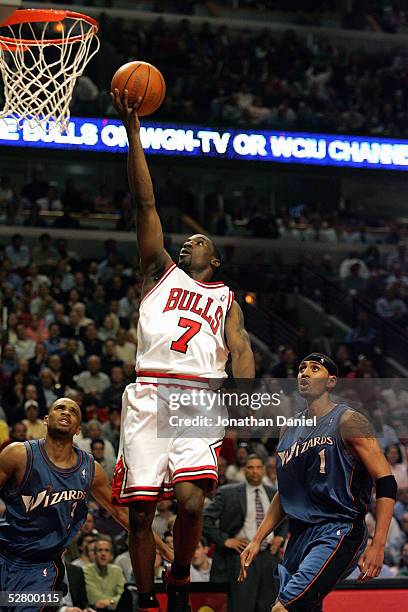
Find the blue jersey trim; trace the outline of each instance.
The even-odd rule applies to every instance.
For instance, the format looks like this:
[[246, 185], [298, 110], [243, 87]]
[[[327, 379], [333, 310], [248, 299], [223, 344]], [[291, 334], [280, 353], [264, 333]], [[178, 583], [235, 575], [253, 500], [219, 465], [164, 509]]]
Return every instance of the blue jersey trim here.
[[91, 491], [93, 484], [95, 473], [95, 460], [92, 454], [87, 452], [90, 464], [90, 482], [89, 491]]
[[61, 468], [54, 464], [49, 457], [45, 449], [45, 439], [43, 438], [37, 441], [38, 446], [41, 453], [42, 457], [51, 469], [61, 474], [70, 474], [78, 470], [82, 466], [83, 460], [83, 451], [73, 445], [72, 447], [77, 454], [77, 462], [75, 465], [68, 468]]

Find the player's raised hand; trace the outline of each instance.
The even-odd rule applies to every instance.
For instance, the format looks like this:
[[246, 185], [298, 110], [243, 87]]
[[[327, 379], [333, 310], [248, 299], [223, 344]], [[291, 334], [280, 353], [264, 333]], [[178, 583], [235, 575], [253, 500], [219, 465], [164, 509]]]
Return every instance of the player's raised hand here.
[[358, 578], [359, 581], [367, 581], [379, 576], [384, 560], [384, 547], [373, 542], [368, 545], [366, 549], [359, 559], [358, 566], [361, 572]]
[[139, 132], [140, 128], [140, 122], [138, 117], [137, 110], [143, 98], [139, 97], [135, 105], [129, 107], [128, 98], [128, 89], [124, 90], [122, 99], [117, 88], [114, 91], [110, 93], [113, 105], [115, 109], [127, 130]]
[[255, 541], [251, 541], [246, 547], [244, 551], [240, 554], [240, 565], [241, 563], [240, 573], [238, 579], [239, 582], [243, 582], [247, 576], [247, 571], [250, 565], [259, 552], [260, 548], [260, 544], [256, 543]]

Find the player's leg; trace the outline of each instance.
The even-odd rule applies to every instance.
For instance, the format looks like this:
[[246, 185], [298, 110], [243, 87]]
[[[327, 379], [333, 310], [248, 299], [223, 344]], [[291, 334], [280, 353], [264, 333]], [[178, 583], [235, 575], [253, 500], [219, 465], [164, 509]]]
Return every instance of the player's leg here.
[[[53, 561], [45, 561], [42, 563], [35, 563], [14, 558], [1, 554], [0, 557], [0, 591], [9, 593], [9, 597], [13, 593], [14, 600], [10, 605], [0, 605], [0, 610], [5, 612], [10, 610], [15, 610], [18, 602], [17, 609], [22, 612], [38, 612], [42, 610], [49, 610], [53, 608], [41, 606], [42, 603], [49, 603], [53, 596], [57, 592], [64, 592], [64, 587], [63, 580], [65, 571], [61, 559]], [[48, 601], [44, 602], [40, 598], [41, 593], [44, 598]]]
[[156, 502], [139, 501], [132, 504], [129, 509], [129, 524], [130, 528], [129, 539], [129, 551], [131, 559], [133, 571], [139, 594], [139, 602], [141, 608], [153, 608], [157, 605], [157, 601], [154, 595], [154, 564], [156, 553], [156, 549], [152, 529], [152, 523], [154, 518], [156, 507]]
[[165, 579], [168, 601], [168, 612], [190, 612], [191, 610], [188, 588], [190, 581], [190, 569], [191, 561], [202, 531], [202, 512], [207, 484], [200, 481], [191, 482], [187, 481], [181, 481], [174, 486], [177, 503], [177, 517], [173, 529], [174, 561], [167, 573]]
[[189, 603], [188, 586], [190, 579], [190, 564], [201, 533], [203, 520], [202, 513], [206, 492], [212, 488], [217, 479], [217, 449], [222, 445], [222, 440], [218, 439], [191, 438], [175, 437], [172, 441], [169, 453], [169, 471], [178, 504], [177, 517], [173, 531], [174, 552], [175, 558], [171, 571], [167, 573], [166, 579], [169, 604], [168, 612], [189, 612], [191, 608]]
[[[323, 599], [334, 587], [346, 570], [352, 564], [353, 560], [357, 560], [366, 538], [365, 524], [337, 523], [328, 524], [308, 527], [296, 534], [292, 533], [289, 542], [290, 548], [288, 561], [284, 558], [283, 565], [279, 567], [281, 583], [278, 599], [281, 605], [289, 612], [299, 612], [321, 610], [321, 603]], [[294, 547], [301, 551], [301, 559], [297, 568], [293, 570]], [[288, 567], [284, 566], [288, 562]]]
[[155, 512], [157, 501], [164, 492], [169, 492], [169, 487], [166, 488], [165, 477], [168, 467], [168, 440], [157, 437], [157, 391], [155, 387], [145, 386], [135, 383], [128, 386], [123, 394], [122, 405], [121, 439], [118, 459], [112, 484], [112, 497], [115, 504], [129, 505], [129, 519], [130, 525], [129, 548], [134, 574], [138, 588], [141, 609], [158, 609], [158, 603], [153, 593], [154, 577], [155, 544], [151, 527]]
[[175, 483], [175, 495], [177, 502], [177, 517], [174, 525], [173, 532], [174, 553], [175, 557], [172, 572], [173, 576], [177, 578], [187, 578], [190, 574], [190, 564], [200, 537], [202, 533], [203, 519], [202, 512], [206, 493], [209, 484], [205, 481], [186, 482]]

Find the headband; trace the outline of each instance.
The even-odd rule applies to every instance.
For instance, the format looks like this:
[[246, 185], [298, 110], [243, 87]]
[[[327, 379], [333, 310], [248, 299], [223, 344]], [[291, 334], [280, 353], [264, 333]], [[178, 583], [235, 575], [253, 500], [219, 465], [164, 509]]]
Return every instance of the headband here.
[[327, 370], [330, 375], [338, 376], [338, 370], [337, 366], [333, 360], [329, 357], [323, 354], [317, 353], [311, 353], [301, 361], [303, 362], [310, 361], [315, 362], [323, 366]]

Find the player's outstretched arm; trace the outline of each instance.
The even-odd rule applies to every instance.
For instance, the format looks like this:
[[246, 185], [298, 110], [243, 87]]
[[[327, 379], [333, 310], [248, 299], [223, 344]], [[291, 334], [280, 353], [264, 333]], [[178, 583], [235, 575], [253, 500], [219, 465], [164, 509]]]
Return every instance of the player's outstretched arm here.
[[241, 307], [234, 301], [227, 315], [225, 327], [225, 335], [227, 343], [231, 353], [232, 363], [232, 371], [235, 379], [251, 379], [255, 377], [255, 364], [249, 336], [244, 327], [244, 319]]
[[[127, 507], [114, 506], [111, 501], [112, 494], [110, 485], [107, 476], [105, 472], [99, 463], [95, 462], [95, 473], [91, 491], [97, 502], [105, 509], [110, 512], [117, 522], [129, 532], [129, 515]], [[157, 550], [167, 561], [173, 561], [173, 552], [161, 539], [157, 534], [153, 532]]]
[[[391, 467], [384, 455], [376, 438], [371, 425], [364, 415], [355, 411], [348, 411], [343, 416], [340, 424], [342, 438], [351, 448], [353, 452], [363, 464], [373, 480], [376, 484], [376, 518], [375, 533], [372, 542], [360, 558], [359, 565], [361, 573], [358, 579], [364, 581], [374, 578], [380, 574], [384, 558], [384, 552], [389, 528], [393, 514], [395, 502], [395, 496], [387, 497], [388, 494], [392, 495], [393, 479]], [[379, 490], [378, 481], [384, 478], [391, 483], [391, 489], [383, 495]], [[395, 493], [397, 487], [395, 482]]]
[[112, 494], [110, 485], [107, 476], [105, 472], [99, 463], [95, 461], [95, 471], [94, 478], [91, 489], [91, 493], [99, 504], [113, 516], [118, 523], [128, 531], [129, 531], [129, 515], [127, 507], [114, 506], [111, 500]]
[[4, 487], [8, 481], [15, 479], [18, 485], [25, 471], [26, 465], [27, 452], [23, 443], [19, 442], [15, 442], [7, 446], [0, 454], [0, 489]]
[[118, 89], [111, 93], [113, 104], [127, 131], [129, 144], [128, 161], [128, 178], [130, 190], [136, 202], [137, 210], [137, 237], [143, 275], [153, 275], [162, 273], [171, 263], [171, 257], [164, 248], [163, 234], [160, 219], [156, 209], [152, 182], [140, 138], [140, 124], [137, 113], [137, 108], [141, 100], [132, 108], [128, 106], [128, 93], [126, 89], [121, 100]]
[[241, 566], [238, 581], [242, 582], [246, 579], [248, 568], [259, 552], [263, 540], [274, 530], [275, 530], [286, 516], [281, 504], [280, 500], [279, 491], [274, 495], [267, 512], [254, 537], [245, 549], [240, 556], [240, 562]]

